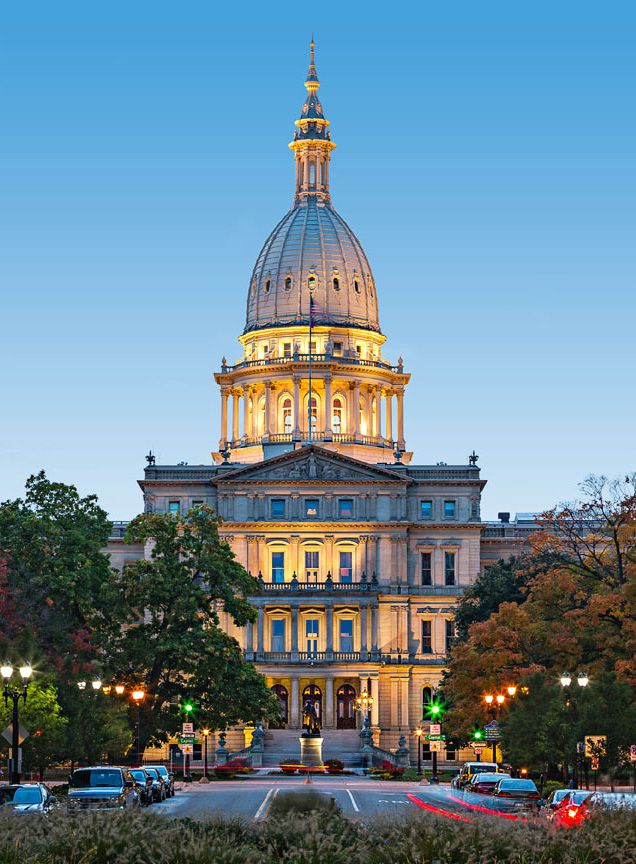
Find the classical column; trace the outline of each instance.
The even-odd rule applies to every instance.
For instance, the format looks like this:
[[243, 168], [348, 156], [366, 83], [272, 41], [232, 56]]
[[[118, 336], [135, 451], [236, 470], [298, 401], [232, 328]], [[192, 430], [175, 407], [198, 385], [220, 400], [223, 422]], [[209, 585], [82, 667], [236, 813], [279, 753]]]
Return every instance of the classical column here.
[[331, 375], [327, 374], [324, 379], [325, 391], [325, 405], [324, 403], [325, 421], [324, 426], [326, 439], [331, 439], [332, 433], [331, 424], [332, 426], [331, 391]]
[[379, 679], [376, 672], [376, 676], [371, 675], [371, 695], [373, 699], [373, 703], [371, 709], [371, 725], [376, 728], [379, 724]]
[[360, 650], [363, 655], [366, 655], [367, 651], [367, 605], [362, 605], [360, 609]]
[[221, 438], [224, 443], [227, 441], [227, 431], [228, 409], [228, 404], [229, 392], [228, 388], [223, 387], [221, 390]]
[[291, 612], [291, 648], [292, 654], [298, 654], [298, 607], [293, 605]]
[[325, 535], [324, 539], [325, 541], [325, 560], [323, 566], [323, 571], [321, 575], [324, 581], [326, 577], [327, 572], [331, 572], [332, 578], [334, 575], [334, 562], [333, 558], [334, 546], [334, 535]]
[[387, 388], [385, 397], [386, 401], [386, 437], [388, 441], [392, 441], [393, 432], [392, 431], [392, 391]]
[[354, 422], [353, 429], [355, 437], [359, 438], [360, 414], [360, 384], [357, 380], [354, 382], [353, 399], [353, 410]]
[[375, 436], [379, 438], [383, 437], [382, 436], [382, 386], [378, 384], [376, 392], [376, 427]]
[[397, 392], [397, 414], [398, 436], [398, 442], [401, 447], [404, 445], [403, 410], [403, 403], [404, 391], [401, 387]]
[[233, 423], [232, 428], [233, 432], [232, 437], [234, 441], [238, 440], [239, 434], [239, 406], [240, 390], [235, 388], [232, 392], [233, 402]]
[[409, 680], [405, 678], [400, 681], [401, 703], [401, 707], [400, 726], [403, 728], [409, 729]]
[[247, 622], [246, 645], [246, 650], [249, 654], [253, 653], [253, 622]]
[[377, 652], [378, 648], [378, 606], [374, 604], [371, 607], [371, 647], [373, 652]]
[[333, 607], [329, 604], [326, 608], [326, 650], [328, 654], [333, 653]]
[[251, 395], [250, 394], [251, 388], [245, 387], [243, 389], [243, 437], [250, 437], [249, 422], [249, 407]]
[[264, 426], [263, 435], [268, 436], [271, 434], [270, 429], [270, 425], [271, 419], [270, 415], [271, 411], [270, 386], [267, 382], [265, 385], [265, 397]]
[[325, 682], [326, 686], [325, 699], [325, 726], [328, 728], [334, 726], [334, 702], [333, 679], [329, 673]]
[[299, 436], [300, 434], [299, 416], [300, 402], [300, 379], [295, 376], [294, 379], [294, 393], [293, 406], [294, 416], [293, 414], [294, 422], [294, 436]]
[[291, 562], [292, 573], [295, 573], [299, 581], [305, 581], [304, 571], [301, 575], [300, 567], [299, 546], [300, 535], [291, 535]]
[[296, 675], [291, 676], [291, 703], [289, 723], [290, 727], [296, 728], [300, 725], [299, 718], [299, 677]]
[[257, 651], [261, 654], [264, 650], [264, 612], [263, 607], [259, 606], [258, 609], [257, 637]]

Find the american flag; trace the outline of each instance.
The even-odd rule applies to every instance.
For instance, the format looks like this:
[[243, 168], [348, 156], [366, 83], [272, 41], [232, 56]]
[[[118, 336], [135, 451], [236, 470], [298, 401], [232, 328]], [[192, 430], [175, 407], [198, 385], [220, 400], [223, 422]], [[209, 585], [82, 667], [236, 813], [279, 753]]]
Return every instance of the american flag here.
[[320, 313], [320, 309], [318, 305], [315, 301], [313, 295], [310, 295], [310, 299], [309, 322], [310, 326], [314, 326], [317, 321], [317, 317]]

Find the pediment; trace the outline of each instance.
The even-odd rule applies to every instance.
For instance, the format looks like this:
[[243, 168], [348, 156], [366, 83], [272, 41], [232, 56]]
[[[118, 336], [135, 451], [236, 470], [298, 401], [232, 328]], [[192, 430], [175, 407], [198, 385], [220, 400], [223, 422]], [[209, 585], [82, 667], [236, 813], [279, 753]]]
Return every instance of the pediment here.
[[275, 482], [297, 482], [305, 484], [309, 483], [350, 482], [394, 484], [399, 487], [408, 481], [406, 477], [387, 468], [371, 465], [316, 446], [310, 445], [256, 464], [238, 468], [219, 477], [216, 482], [220, 484]]

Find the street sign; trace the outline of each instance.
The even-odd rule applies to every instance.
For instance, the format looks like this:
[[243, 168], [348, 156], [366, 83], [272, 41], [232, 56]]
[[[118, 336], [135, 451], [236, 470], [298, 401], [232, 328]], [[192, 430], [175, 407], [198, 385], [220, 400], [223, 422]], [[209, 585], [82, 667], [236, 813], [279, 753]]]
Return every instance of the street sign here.
[[194, 733], [194, 723], [190, 722], [184, 722], [182, 725], [182, 734], [185, 736], [192, 736]]
[[636, 763], [636, 744], [632, 744], [631, 746], [630, 744], [630, 761]]
[[184, 744], [181, 748], [182, 753], [184, 756], [187, 755], [193, 755], [193, 746], [189, 744]]
[[484, 743], [478, 742], [480, 743], [473, 743], [471, 746], [475, 753], [479, 754], [484, 750], [486, 745]]
[[444, 734], [427, 734], [426, 737], [428, 741], [445, 741], [446, 739], [446, 735]]
[[[13, 744], [12, 738], [13, 730], [13, 725], [11, 722], [1, 733], [3, 738], [11, 745]], [[20, 723], [18, 725], [19, 744], [21, 745], [24, 741], [30, 735], [29, 730]]]
[[491, 728], [490, 724], [484, 728], [486, 741], [495, 741], [495, 742], [500, 740], [499, 728], [498, 724], [495, 728]]
[[430, 726], [429, 731], [430, 735], [437, 735], [441, 734], [441, 724], [437, 724], [431, 723]]
[[494, 720], [487, 724], [483, 727], [487, 730], [489, 729], [498, 731], [499, 729], [499, 723], [495, 720]]
[[179, 745], [194, 745], [197, 741], [196, 737], [190, 736], [179, 736], [177, 740], [178, 740]]
[[432, 741], [430, 744], [430, 748], [431, 752], [441, 752], [442, 748], [442, 742], [440, 741]]
[[576, 746], [576, 750], [579, 755], [583, 755], [585, 752], [585, 742], [577, 742]]
[[597, 757], [592, 757], [591, 762], [591, 766], [592, 770], [597, 771], [599, 768], [599, 758]]
[[602, 736], [585, 736], [585, 756], [589, 758], [605, 755], [607, 740], [606, 736], [600, 735]]

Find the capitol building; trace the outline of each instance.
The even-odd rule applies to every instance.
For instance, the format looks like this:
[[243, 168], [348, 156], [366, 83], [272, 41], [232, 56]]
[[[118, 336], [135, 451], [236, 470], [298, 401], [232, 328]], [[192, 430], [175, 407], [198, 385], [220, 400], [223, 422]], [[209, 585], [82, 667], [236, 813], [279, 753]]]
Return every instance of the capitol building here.
[[[321, 99], [312, 43], [305, 96], [290, 145], [296, 182], [292, 206], [268, 236], [256, 260], [247, 291], [246, 317], [235, 362], [224, 358], [214, 377], [219, 393], [221, 413], [218, 447], [207, 465], [148, 465], [140, 482], [146, 512], [180, 514], [201, 503], [214, 509], [222, 519], [221, 533], [239, 561], [260, 583], [260, 592], [250, 599], [258, 613], [257, 622], [239, 629], [226, 619], [224, 625], [267, 680], [281, 707], [281, 722], [265, 734], [265, 765], [297, 750], [304, 701], [312, 699], [324, 737], [324, 756], [350, 757], [359, 747], [360, 719], [355, 700], [365, 692], [372, 697], [371, 729], [376, 746], [394, 750], [403, 735], [414, 755], [424, 708], [439, 685], [454, 632], [453, 611], [463, 592], [490, 564], [516, 553], [533, 527], [533, 519], [500, 514], [498, 523], [481, 521], [480, 498], [485, 484], [474, 452], [463, 465], [419, 464], [409, 449], [403, 414], [410, 376], [397, 346], [387, 346], [379, 315], [382, 293], [360, 241], [332, 204], [330, 164], [335, 145]], [[116, 567], [144, 555], [144, 549], [123, 544], [123, 523], [117, 523], [108, 550]], [[242, 729], [228, 734], [228, 746], [235, 750], [245, 745]], [[441, 750], [441, 761], [459, 758], [459, 753]]]

